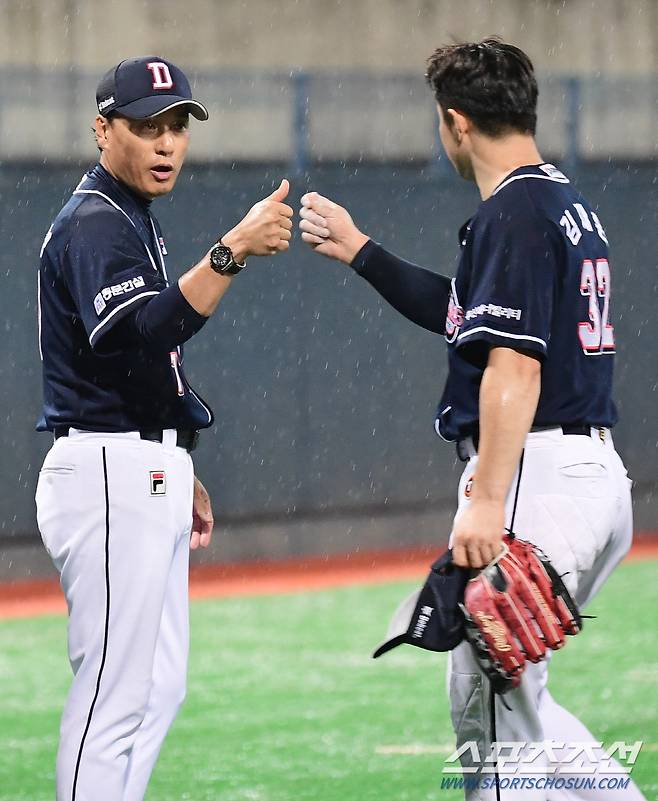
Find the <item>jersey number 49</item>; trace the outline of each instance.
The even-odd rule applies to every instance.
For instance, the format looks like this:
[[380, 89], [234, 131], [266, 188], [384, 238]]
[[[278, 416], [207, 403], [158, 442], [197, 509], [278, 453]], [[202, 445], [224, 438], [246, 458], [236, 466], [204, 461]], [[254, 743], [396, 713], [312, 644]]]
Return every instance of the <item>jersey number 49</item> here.
[[[581, 345], [586, 355], [608, 354], [615, 352], [614, 328], [608, 321], [610, 298], [610, 268], [607, 259], [598, 259], [594, 262], [587, 258], [582, 263], [580, 285], [580, 294], [589, 298], [589, 322], [579, 322], [578, 327], [578, 332]], [[599, 299], [602, 299], [602, 309]]]

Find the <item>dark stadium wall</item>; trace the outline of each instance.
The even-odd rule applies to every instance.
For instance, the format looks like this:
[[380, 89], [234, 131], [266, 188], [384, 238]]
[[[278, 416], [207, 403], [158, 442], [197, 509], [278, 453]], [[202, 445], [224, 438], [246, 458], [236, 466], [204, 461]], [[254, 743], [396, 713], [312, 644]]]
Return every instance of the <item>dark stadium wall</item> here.
[[[403, 320], [350, 270], [311, 254], [296, 234], [290, 252], [275, 259], [251, 259], [214, 317], [186, 349], [186, 366], [191, 382], [216, 410], [216, 425], [204, 434], [195, 457], [198, 473], [213, 495], [221, 521], [280, 522], [334, 515], [395, 514], [416, 509], [451, 508], [460, 467], [453, 447], [440, 441], [433, 432], [433, 412], [446, 371], [443, 341]], [[78, 181], [82, 170], [17, 164], [3, 167], [0, 177], [2, 232], [0, 314], [4, 342], [0, 359], [0, 400], [4, 446], [0, 454], [0, 536], [37, 541], [33, 495], [40, 464], [52, 438], [34, 431], [41, 395], [37, 332], [36, 273], [40, 246], [51, 220]], [[582, 166], [573, 178], [599, 212], [611, 240], [613, 261], [613, 318], [619, 344], [616, 379], [621, 422], [614, 437], [636, 483], [636, 521], [638, 528], [657, 528], [656, 477], [658, 473], [655, 366], [658, 356], [656, 260], [651, 245], [658, 209], [650, 166]], [[359, 226], [390, 249], [447, 274], [454, 274], [458, 226], [471, 215], [478, 202], [476, 190], [449, 174], [441, 177], [420, 167], [349, 165], [318, 168], [303, 176], [291, 175], [293, 207], [306, 189], [316, 188], [348, 206]], [[184, 173], [172, 197], [153, 204], [166, 233], [170, 273], [178, 276], [287, 172], [282, 166], [193, 166]], [[322, 550], [321, 542], [304, 550]]]

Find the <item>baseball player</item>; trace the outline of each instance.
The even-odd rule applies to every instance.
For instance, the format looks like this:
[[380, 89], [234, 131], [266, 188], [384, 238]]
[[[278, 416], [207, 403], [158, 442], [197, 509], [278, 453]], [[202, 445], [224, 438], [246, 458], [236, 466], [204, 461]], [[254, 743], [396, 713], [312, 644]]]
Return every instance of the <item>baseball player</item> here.
[[190, 386], [183, 368], [183, 343], [199, 332], [250, 255], [274, 255], [289, 248], [292, 209], [284, 203], [288, 181], [259, 203], [178, 281], [168, 281], [165, 240], [150, 203], [173, 190], [189, 144], [189, 115], [206, 121], [208, 110], [192, 96], [188, 80], [179, 67], [158, 56], [127, 59], [108, 72], [98, 85], [95, 130], [100, 162], [84, 177], [48, 231], [41, 252], [39, 275], [39, 341], [43, 367], [44, 409], [37, 429], [54, 433], [54, 443], [43, 464], [36, 493], [38, 523], [44, 543], [58, 570], [69, 608], [68, 649], [74, 677], [63, 715], [57, 763], [57, 801], [135, 801], [142, 800], [161, 745], [185, 695], [188, 642], [188, 548], [209, 545], [214, 523], [208, 494], [194, 474], [190, 455], [200, 431], [213, 423], [211, 408]]
[[[535, 143], [537, 86], [530, 58], [517, 48], [492, 38], [481, 42], [440, 47], [429, 59], [427, 77], [437, 100], [440, 137], [447, 156], [460, 176], [477, 184], [481, 197], [479, 208], [459, 232], [460, 260], [453, 280], [409, 263], [386, 251], [356, 227], [346, 209], [314, 192], [303, 196], [300, 227], [303, 239], [317, 252], [348, 264], [402, 314], [430, 331], [446, 336], [449, 372], [434, 425], [441, 438], [456, 443], [459, 455], [466, 464], [459, 486], [459, 504], [450, 539], [455, 563], [479, 569], [499, 554], [506, 528], [542, 547], [581, 607], [586, 605], [630, 547], [632, 532], [630, 482], [610, 436], [618, 417], [611, 397], [615, 339], [608, 240], [599, 216], [559, 169], [543, 161]], [[541, 751], [525, 775], [520, 763], [531, 758], [533, 743], [553, 742], [555, 758], [568, 773], [568, 744], [595, 740], [582, 723], [554, 700], [546, 686], [548, 661], [528, 665], [519, 687], [502, 698], [494, 694], [467, 641], [450, 653], [449, 688], [453, 724], [469, 784], [467, 799], [641, 799], [635, 784], [616, 790], [597, 784], [595, 790], [573, 789], [578, 782], [550, 784], [552, 753]], [[533, 780], [510, 790], [484, 780], [483, 765], [494, 742], [517, 743], [517, 777]], [[600, 749], [581, 772], [602, 767]]]

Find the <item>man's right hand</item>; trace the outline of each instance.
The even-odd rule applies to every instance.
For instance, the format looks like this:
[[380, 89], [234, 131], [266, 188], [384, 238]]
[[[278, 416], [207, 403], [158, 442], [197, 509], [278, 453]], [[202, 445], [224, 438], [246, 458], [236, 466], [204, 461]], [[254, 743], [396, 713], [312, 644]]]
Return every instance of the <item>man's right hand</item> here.
[[315, 192], [311, 192], [304, 195], [301, 200], [300, 221], [299, 226], [302, 233], [302, 238], [316, 252], [349, 265], [369, 238], [357, 228], [347, 210], [329, 199]]
[[258, 256], [273, 255], [288, 249], [291, 237], [293, 209], [283, 202], [287, 196], [290, 188], [288, 180], [283, 178], [279, 187], [270, 195], [254, 205], [240, 223], [222, 237], [222, 243], [231, 248], [235, 260], [241, 262], [249, 256]]

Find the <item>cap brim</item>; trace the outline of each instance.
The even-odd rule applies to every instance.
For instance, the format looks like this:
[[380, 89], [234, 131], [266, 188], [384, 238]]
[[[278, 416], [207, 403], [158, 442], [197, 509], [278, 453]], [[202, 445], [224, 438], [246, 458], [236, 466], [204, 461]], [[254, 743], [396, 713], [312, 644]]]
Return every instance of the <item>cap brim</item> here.
[[207, 120], [209, 115], [205, 106], [199, 102], [191, 99], [173, 95], [161, 95], [157, 96], [151, 96], [134, 101], [123, 106], [113, 108], [112, 111], [120, 114], [131, 119], [145, 119], [157, 116], [174, 108], [184, 107], [197, 119], [203, 121]]
[[452, 561], [452, 552], [448, 550], [434, 562], [422, 587], [409, 595], [397, 608], [388, 627], [387, 638], [373, 653], [374, 659], [401, 644], [405, 643], [430, 651], [450, 651], [464, 639], [464, 621], [460, 606], [463, 601], [465, 587], [469, 576], [469, 571], [454, 565]]
[[376, 658], [403, 643], [408, 641], [408, 632], [411, 620], [417, 605], [422, 587], [413, 592], [399, 604], [390, 621], [385, 641], [376, 648], [371, 657]]

